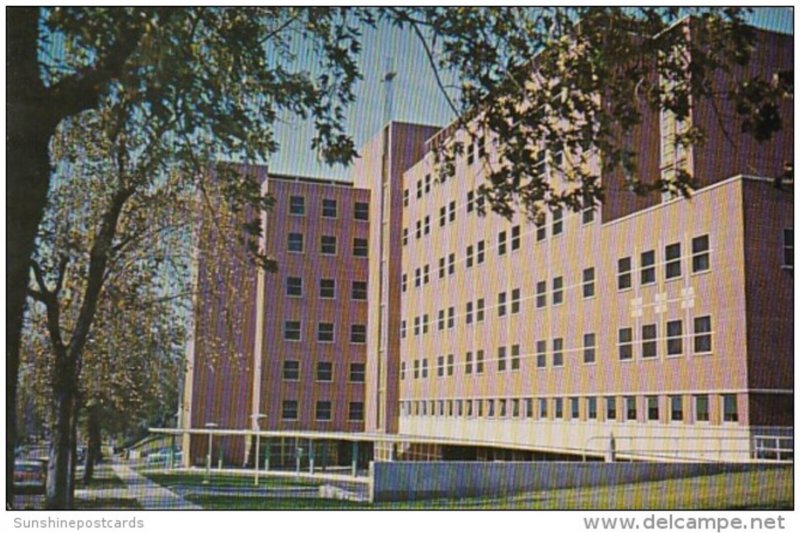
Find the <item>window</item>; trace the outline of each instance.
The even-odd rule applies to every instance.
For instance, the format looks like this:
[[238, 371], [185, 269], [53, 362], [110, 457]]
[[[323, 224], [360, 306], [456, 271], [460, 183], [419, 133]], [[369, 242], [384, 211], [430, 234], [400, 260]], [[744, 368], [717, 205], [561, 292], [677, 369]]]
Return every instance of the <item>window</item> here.
[[498, 294], [498, 317], [502, 317], [506, 315], [506, 292], [502, 292]]
[[563, 419], [563, 398], [554, 398], [554, 419]]
[[472, 363], [473, 365], [472, 356], [472, 352], [467, 351], [469, 352], [466, 352], [465, 361], [465, 374], [470, 375], [468, 374], [472, 374]]
[[350, 366], [349, 381], [353, 383], [365, 383], [365, 363], [351, 363]]
[[482, 350], [477, 350], [476, 354], [476, 358], [475, 373], [480, 374], [484, 373], [484, 350], [480, 349]]
[[284, 400], [282, 404], [282, 420], [298, 420], [298, 402], [295, 400]]
[[641, 253], [641, 284], [644, 285], [654, 283], [656, 278], [655, 275], [655, 253], [653, 250]]
[[475, 144], [471, 141], [467, 146], [467, 164], [470, 165], [474, 163], [475, 157]]
[[323, 235], [321, 238], [321, 246], [320, 253], [328, 255], [336, 255], [336, 237]]
[[520, 346], [517, 344], [511, 346], [511, 370], [519, 370], [520, 366]]
[[546, 341], [541, 340], [536, 342], [536, 364], [537, 368], [546, 368]]
[[498, 354], [497, 367], [499, 372], [502, 372], [506, 370], [506, 347], [498, 347]]
[[423, 232], [427, 236], [430, 232], [430, 216], [424, 216]]
[[447, 328], [450, 329], [454, 328], [455, 322], [455, 308], [453, 307], [449, 307], [448, 309], [447, 322]]
[[709, 270], [710, 266], [709, 245], [709, 235], [703, 235], [692, 239], [692, 272], [695, 273]]
[[473, 265], [473, 246], [469, 244], [466, 248], [466, 258], [465, 267], [470, 269]]
[[330, 401], [317, 401], [316, 406], [316, 421], [327, 421], [331, 420], [331, 415], [332, 409]]
[[552, 296], [552, 305], [558, 305], [563, 303], [563, 277], [560, 276], [553, 279]]
[[595, 212], [594, 199], [591, 193], [586, 193], [583, 195], [582, 224], [588, 224], [594, 221], [595, 217]]
[[292, 341], [297, 340], [298, 342], [301, 338], [301, 321], [285, 321], [284, 326], [284, 340], [288, 340]]
[[334, 199], [322, 199], [322, 216], [328, 218], [337, 218], [337, 201]]
[[711, 327], [711, 320], [710, 316], [703, 316], [694, 319], [694, 353], [710, 353], [712, 350]]
[[659, 402], [657, 396], [647, 396], [647, 415], [649, 421], [659, 421]]
[[424, 178], [424, 191], [426, 194], [430, 192], [431, 188], [431, 176], [430, 174], [426, 174]]
[[584, 343], [584, 348], [583, 352], [584, 356], [584, 363], [590, 364], [596, 362], [596, 337], [594, 333], [588, 333], [583, 335]]
[[595, 271], [593, 267], [583, 269], [583, 298], [589, 298], [595, 296]]
[[402, 361], [400, 367], [400, 378], [401, 380], [405, 380], [406, 368], [406, 362], [404, 361]]
[[521, 296], [520, 289], [512, 289], [511, 304], [511, 314], [515, 314], [519, 313], [520, 309], [520, 302]]
[[505, 418], [507, 415], [507, 400], [505, 399], [499, 399], [498, 402], [498, 417], [501, 418]]
[[422, 332], [423, 334], [427, 334], [429, 330], [429, 318], [428, 314], [424, 314], [423, 316], [422, 325]]
[[408, 287], [408, 277], [407, 273], [403, 273], [401, 279], [401, 290], [402, 292], [406, 292]]
[[298, 381], [300, 372], [300, 362], [295, 360], [286, 360], [283, 364], [283, 380], [290, 381]]
[[737, 396], [733, 394], [722, 394], [723, 418], [723, 422], [738, 422], [738, 415]]
[[420, 318], [421, 317], [418, 316], [414, 317], [414, 335], [417, 336], [420, 334]]
[[422, 282], [421, 268], [416, 268], [415, 271], [415, 276], [414, 283], [415, 287], [420, 287]]
[[316, 380], [322, 382], [333, 382], [333, 366], [331, 362], [317, 362], [317, 371]]
[[545, 241], [547, 234], [547, 228], [545, 218], [543, 214], [541, 222], [536, 222], [536, 238], [537, 242]]
[[597, 398], [593, 397], [586, 398], [587, 414], [587, 418], [590, 420], [597, 420]]
[[466, 324], [471, 324], [473, 319], [473, 303], [471, 302], [467, 302], [466, 304], [465, 319]]
[[448, 274], [452, 276], [455, 272], [455, 253], [451, 253], [448, 257]]
[[296, 253], [302, 253], [304, 249], [303, 244], [303, 234], [299, 233], [289, 233], [288, 238], [288, 251]]
[[302, 196], [290, 196], [290, 214], [293, 215], [301, 216], [305, 215], [305, 198]]
[[484, 300], [485, 299], [481, 298], [477, 300], [476, 321], [481, 323], [484, 319]]
[[416, 183], [416, 198], [418, 199], [422, 197], [422, 182], [423, 181], [419, 180]]
[[451, 201], [449, 205], [448, 216], [448, 220], [449, 222], [453, 222], [455, 221], [456, 211], [456, 205], [455, 201]]
[[422, 283], [427, 285], [430, 281], [430, 271], [429, 264], [428, 266], [427, 264], [423, 266]]
[[[368, 221], [369, 219], [369, 204], [365, 202], [355, 202], [354, 211], [354, 216], [355, 220]], [[407, 191], [406, 189], [404, 197], [407, 197]]]
[[700, 422], [709, 422], [709, 399], [708, 395], [703, 394], [703, 395], [694, 395], [695, 415], [695, 421]]
[[563, 338], [557, 338], [553, 340], [553, 367], [562, 367], [564, 363], [563, 354]]
[[546, 306], [547, 299], [546, 296], [546, 280], [537, 282], [536, 289], [536, 308], [542, 308]]
[[440, 279], [445, 277], [446, 268], [445, 259], [446, 258], [442, 257], [440, 259], [439, 257], [438, 271], [438, 275]]
[[578, 420], [580, 417], [579, 398], [570, 398], [570, 418], [573, 420]]
[[409, 233], [408, 228], [403, 228], [402, 233], [402, 246], [407, 246], [408, 242], [408, 235]]
[[484, 261], [485, 255], [484, 251], [485, 247], [485, 241], [482, 240], [477, 243], [477, 264], [482, 264]]
[[636, 398], [632, 396], [625, 397], [626, 417], [626, 421], [637, 421], [637, 413]]
[[618, 331], [618, 339], [619, 359], [622, 361], [631, 360], [633, 357], [633, 351], [632, 328], [620, 328]]
[[440, 209], [439, 216], [439, 223], [440, 227], [445, 226], [447, 219], [447, 213], [446, 206], [442, 206]]
[[657, 357], [657, 328], [656, 324], [649, 324], [647, 325], [642, 325], [642, 358], [653, 358]]
[[474, 191], [468, 191], [467, 194], [467, 198], [466, 209], [467, 213], [473, 212], [474, 208], [475, 195]]
[[533, 398], [526, 398], [525, 401], [525, 416], [528, 418], [533, 418], [534, 416], [534, 407]]
[[511, 249], [512, 251], [520, 249], [520, 232], [521, 230], [519, 225], [512, 227], [511, 236]]
[[492, 418], [495, 416], [495, 403], [493, 399], [488, 399], [487, 401], [486, 399], [487, 409], [487, 417]]
[[666, 262], [665, 269], [665, 279], [671, 279], [676, 278], [681, 276], [681, 243], [675, 243], [665, 246], [665, 253]]
[[511, 416], [514, 418], [519, 418], [520, 414], [520, 400], [518, 399], [512, 399], [511, 402], [512, 409], [511, 410]]
[[287, 277], [287, 287], [286, 292], [288, 296], [302, 296], [302, 278], [296, 277]]
[[563, 231], [563, 208], [558, 208], [553, 211], [552, 224], [552, 235], [555, 236], [561, 234]]
[[417, 219], [416, 224], [416, 228], [415, 235], [416, 239], [420, 239], [422, 235], [422, 221]]
[[407, 188], [403, 190], [403, 206], [408, 208], [409, 204], [410, 193], [408, 188]]
[[354, 300], [367, 300], [367, 281], [353, 281], [351, 289], [351, 298]]
[[539, 415], [540, 419], [547, 419], [548, 417], [548, 400], [544, 398], [540, 398], [539, 401]]
[[454, 354], [448, 354], [447, 357], [447, 375], [451, 377], [454, 373]]
[[444, 363], [445, 359], [444, 356], [438, 356], [437, 359], [437, 376], [439, 377], [443, 377], [444, 375]]
[[364, 238], [354, 238], [353, 243], [353, 257], [368, 257], [368, 240]]
[[438, 311], [438, 321], [437, 319], [438, 330], [443, 330], [445, 326], [445, 311], [446, 310], [442, 309]]
[[321, 322], [318, 325], [318, 342], [334, 342], [334, 327], [333, 323]]
[[670, 421], [683, 421], [683, 400], [682, 396], [670, 396]]
[[606, 420], [615, 421], [617, 417], [616, 402], [616, 397], [608, 397], [605, 399], [606, 403]]
[[506, 239], [507, 235], [506, 231], [502, 231], [498, 233], [498, 255], [501, 256], [505, 254], [507, 249]]
[[783, 230], [783, 266], [792, 270], [793, 266], [793, 229], [789, 228]]
[[402, 321], [401, 319], [400, 334], [401, 338], [406, 338], [407, 334], [407, 323], [405, 319], [403, 319]]
[[677, 356], [682, 355], [683, 351], [682, 324], [682, 320], [675, 320], [673, 321], [668, 321], [666, 325], [667, 329], [667, 338], [666, 342], [667, 346], [667, 356]]
[[423, 379], [428, 377], [428, 362], [427, 358], [423, 358], [425, 359], [422, 359], [421, 374], [421, 378], [424, 378]]
[[350, 342], [357, 344], [362, 344], [366, 343], [366, 325], [362, 324], [352, 324], [351, 327], [351, 335]]
[[329, 299], [335, 298], [335, 280], [322, 278], [320, 281], [320, 298]]
[[631, 273], [632, 263], [630, 257], [627, 257], [618, 259], [618, 290], [623, 290], [631, 288], [632, 284]]
[[349, 421], [363, 421], [364, 417], [364, 402], [349, 402]]

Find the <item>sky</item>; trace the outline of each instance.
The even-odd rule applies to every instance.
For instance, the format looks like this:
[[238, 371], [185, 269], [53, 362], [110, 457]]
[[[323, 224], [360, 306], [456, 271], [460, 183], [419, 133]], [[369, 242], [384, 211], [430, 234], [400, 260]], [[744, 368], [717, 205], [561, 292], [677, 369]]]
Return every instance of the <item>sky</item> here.
[[[400, 30], [384, 24], [375, 29], [365, 28], [360, 66], [363, 78], [355, 88], [356, 101], [349, 109], [347, 131], [353, 136], [357, 149], [376, 135], [385, 121], [385, 90], [382, 82], [388, 58], [393, 60], [396, 73], [393, 83], [393, 101], [391, 119], [398, 121], [443, 126], [455, 118], [437, 85], [423, 48], [411, 30]], [[311, 125], [293, 117], [285, 116], [286, 123], [276, 125], [276, 138], [281, 146], [280, 150], [271, 156], [268, 165], [273, 173], [332, 179], [351, 179], [351, 170], [341, 165], [331, 167], [321, 163], [309, 147], [313, 132]], [[789, 7], [776, 8], [755, 8], [747, 21], [756, 27], [793, 34], [793, 10]], [[298, 61], [303, 61], [303, 54], [298, 54]]]

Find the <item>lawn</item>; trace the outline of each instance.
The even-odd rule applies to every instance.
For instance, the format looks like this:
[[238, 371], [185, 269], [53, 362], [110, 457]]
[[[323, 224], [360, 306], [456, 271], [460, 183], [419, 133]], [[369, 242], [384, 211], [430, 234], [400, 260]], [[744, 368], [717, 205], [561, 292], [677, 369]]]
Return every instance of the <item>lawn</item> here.
[[[154, 482], [167, 488], [178, 487], [198, 487], [241, 488], [246, 489], [254, 487], [254, 478], [252, 473], [239, 475], [229, 474], [216, 474], [212, 472], [209, 485], [202, 484], [205, 477], [205, 472], [190, 472], [168, 473], [164, 472], [143, 474]], [[319, 485], [320, 483], [304, 479], [295, 479], [291, 477], [270, 477], [260, 476], [258, 487], [311, 487]]]
[[103, 464], [96, 467], [93, 478], [88, 484], [84, 484], [82, 480], [82, 476], [78, 478], [78, 483], [77, 488], [94, 489], [107, 489], [126, 488], [127, 485], [116, 475], [109, 464]]
[[143, 508], [136, 499], [130, 498], [97, 498], [99, 499], [81, 500], [75, 500], [75, 508], [78, 510], [142, 510]]

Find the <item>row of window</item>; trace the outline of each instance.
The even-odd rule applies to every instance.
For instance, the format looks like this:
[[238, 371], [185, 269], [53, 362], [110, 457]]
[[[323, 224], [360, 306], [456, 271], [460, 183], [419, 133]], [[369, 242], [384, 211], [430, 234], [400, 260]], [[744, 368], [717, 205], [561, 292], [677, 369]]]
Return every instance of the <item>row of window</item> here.
[[[692, 422], [710, 422], [710, 394], [695, 394], [690, 396], [678, 395], [659, 396], [655, 395], [639, 396], [600, 396], [536, 398], [458, 399], [417, 400], [402, 400], [399, 405], [401, 416], [433, 416], [479, 418], [521, 418], [547, 420], [595, 421], [602, 417], [606, 421], [653, 422], [689, 422], [686, 409], [687, 400], [691, 402]], [[739, 419], [737, 396], [732, 394], [720, 394], [720, 419], [724, 422], [736, 423]]]
[[[710, 315], [693, 318], [693, 332], [689, 335], [684, 335], [683, 319], [666, 321], [666, 336], [658, 337], [658, 324], [645, 324], [641, 326], [639, 356], [641, 360], [651, 360], [659, 358], [662, 353], [668, 358], [684, 356], [685, 350], [685, 341], [689, 338], [692, 354], [697, 355], [707, 355], [712, 353], [712, 333]], [[535, 352], [522, 355], [519, 344], [498, 347], [496, 362], [498, 372], [520, 369], [521, 358], [534, 358], [536, 368], [563, 367], [565, 360], [565, 352], [580, 352], [584, 364], [593, 364], [597, 362], [597, 335], [593, 332], [583, 334], [583, 345], [577, 349], [565, 350], [563, 337], [550, 340], [536, 340], [535, 345]], [[618, 357], [620, 361], [629, 361], [634, 359], [635, 342], [632, 327], [618, 329]], [[472, 351], [466, 351], [464, 361], [464, 374], [484, 374], [484, 350], [476, 350], [474, 360]], [[428, 378], [428, 362], [427, 358], [413, 360], [413, 379]], [[427, 315], [415, 318], [414, 334], [426, 333], [428, 329]], [[406, 362], [401, 361], [400, 378], [405, 380], [406, 370]], [[454, 354], [448, 354], [449, 366], [454, 364]], [[405, 335], [405, 326], [403, 322], [400, 336]], [[443, 356], [436, 359], [441, 363]], [[450, 369], [446, 375], [453, 375]], [[441, 377], [443, 373], [436, 373]]]
[[[289, 209], [290, 215], [299, 216], [306, 216], [306, 200], [304, 196], [292, 195], [290, 198], [290, 207]], [[338, 205], [336, 199], [321, 199], [321, 211], [322, 217], [335, 219], [338, 218]], [[361, 202], [355, 201], [353, 211], [354, 220], [361, 221], [369, 221], [369, 204], [366, 202]]]
[[[284, 322], [284, 340], [289, 341], [302, 341], [302, 321], [296, 320], [288, 320]], [[330, 322], [319, 322], [317, 325], [317, 342], [330, 343], [336, 342], [334, 333], [335, 327], [334, 323]], [[366, 343], [366, 325], [362, 324], [352, 324], [350, 330], [350, 342], [356, 344], [362, 344]]]
[[[286, 295], [292, 297], [302, 297], [304, 294], [304, 280], [300, 277], [290, 276], [286, 278]], [[336, 299], [336, 280], [328, 278], [319, 278], [319, 297], [323, 299]], [[367, 299], [367, 281], [351, 281], [351, 300], [363, 301]]]
[[[325, 235], [320, 236], [320, 245], [319, 252], [324, 255], [337, 255], [337, 236]], [[292, 232], [288, 234], [287, 251], [294, 253], [304, 253], [304, 234]], [[364, 238], [353, 238], [352, 247], [352, 253], [354, 257], [368, 257], [368, 239]]]
[[[332, 421], [333, 406], [332, 402], [327, 400], [316, 401], [315, 410], [315, 421]], [[282, 404], [282, 420], [295, 421], [299, 420], [299, 402], [296, 400], [284, 400]], [[348, 417], [348, 421], [364, 421], [364, 402], [349, 402]]]
[[[299, 381], [301, 376], [301, 362], [298, 360], [284, 360], [282, 370], [282, 377], [284, 381]], [[318, 361], [316, 367], [315, 380], [321, 382], [334, 382], [333, 367], [333, 363], [326, 361]], [[365, 363], [351, 363], [349, 369], [349, 383], [364, 383], [365, 379]]]
[[[691, 239], [691, 273], [697, 273], [706, 271], [710, 269], [710, 248], [708, 235], [702, 235]], [[668, 280], [682, 277], [682, 247], [680, 242], [668, 244], [664, 248], [664, 259], [661, 264], [664, 268], [664, 279]], [[656, 250], [648, 250], [640, 254], [639, 269], [639, 284], [643, 286], [656, 283]], [[632, 258], [629, 256], [618, 259], [618, 265], [617, 282], [618, 290], [625, 290], [631, 288], [633, 284], [633, 267]]]

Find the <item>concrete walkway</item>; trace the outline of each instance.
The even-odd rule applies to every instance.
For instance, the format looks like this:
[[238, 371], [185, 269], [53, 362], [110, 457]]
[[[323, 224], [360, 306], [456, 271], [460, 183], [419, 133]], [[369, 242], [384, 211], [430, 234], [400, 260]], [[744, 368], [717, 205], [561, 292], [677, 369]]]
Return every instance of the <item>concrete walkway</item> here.
[[201, 510], [201, 507], [188, 501], [177, 494], [153, 482], [136, 472], [124, 463], [114, 462], [111, 466], [117, 476], [126, 484], [129, 497], [134, 497], [145, 510]]

